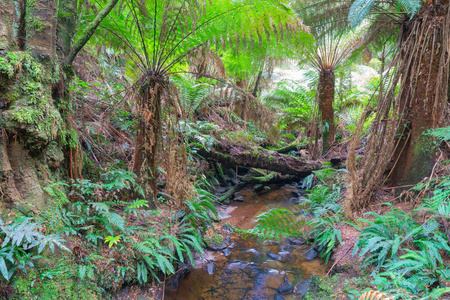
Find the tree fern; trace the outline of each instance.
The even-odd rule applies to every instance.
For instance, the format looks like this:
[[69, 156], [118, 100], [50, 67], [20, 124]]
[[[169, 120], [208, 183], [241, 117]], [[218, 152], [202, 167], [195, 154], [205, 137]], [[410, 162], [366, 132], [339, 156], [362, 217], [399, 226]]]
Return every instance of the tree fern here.
[[[379, 10], [384, 11], [388, 2], [377, 0], [355, 0], [349, 10], [348, 19], [352, 25], [354, 27], [360, 24], [371, 13], [373, 8], [377, 2], [381, 4]], [[422, 4], [422, 0], [396, 0], [391, 2], [395, 8], [397, 14], [405, 13], [411, 16], [411, 17], [418, 12]]]
[[377, 0], [355, 0], [349, 10], [348, 18], [351, 23], [353, 27], [355, 27], [361, 23], [369, 14], [370, 13], [373, 6]]
[[450, 140], [450, 127], [444, 127], [442, 128], [436, 128], [429, 131], [428, 134], [429, 134], [438, 138], [441, 140], [445, 140], [446, 141]]

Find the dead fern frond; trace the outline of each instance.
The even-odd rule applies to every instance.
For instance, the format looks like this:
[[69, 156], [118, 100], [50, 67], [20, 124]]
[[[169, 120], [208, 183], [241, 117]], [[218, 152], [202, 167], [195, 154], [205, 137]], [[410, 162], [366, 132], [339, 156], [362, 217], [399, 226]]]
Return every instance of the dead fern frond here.
[[394, 297], [390, 295], [377, 291], [372, 290], [364, 293], [360, 296], [359, 300], [394, 300]]

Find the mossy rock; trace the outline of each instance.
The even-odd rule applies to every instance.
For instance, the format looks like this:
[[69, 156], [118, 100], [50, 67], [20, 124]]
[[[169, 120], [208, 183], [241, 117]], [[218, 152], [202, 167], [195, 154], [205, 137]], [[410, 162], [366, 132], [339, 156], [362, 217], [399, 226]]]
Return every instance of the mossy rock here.
[[205, 236], [204, 239], [205, 242], [208, 248], [214, 251], [222, 250], [226, 248], [227, 247], [224, 241], [224, 239], [222, 235], [220, 234], [215, 234], [210, 237]]

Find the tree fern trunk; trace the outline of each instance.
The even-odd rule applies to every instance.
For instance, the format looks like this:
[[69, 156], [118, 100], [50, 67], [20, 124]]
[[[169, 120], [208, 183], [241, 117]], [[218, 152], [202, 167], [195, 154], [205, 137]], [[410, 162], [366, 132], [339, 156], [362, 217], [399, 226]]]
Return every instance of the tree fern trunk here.
[[156, 80], [150, 78], [149, 82], [140, 82], [141, 88], [141, 93], [138, 100], [138, 109], [140, 114], [140, 119], [135, 134], [136, 138], [133, 167], [133, 172], [137, 174], [145, 188], [147, 198], [154, 200], [150, 202], [152, 208], [156, 208], [157, 192], [157, 181], [158, 177], [157, 164], [157, 158], [161, 135], [161, 87]]
[[[448, 23], [450, 22], [448, 5], [437, 4], [433, 6], [425, 6], [413, 20], [405, 23], [401, 38], [403, 43], [402, 48], [403, 54], [401, 70], [403, 70], [403, 76], [407, 76], [400, 98], [400, 109], [403, 127], [399, 129], [398, 145], [394, 157], [395, 163], [391, 179], [393, 185], [402, 185], [415, 184], [425, 177], [429, 176], [436, 159], [436, 144], [434, 139], [425, 133], [430, 129], [444, 125], [443, 120], [447, 99], [449, 64], [449, 38], [450, 33]], [[414, 53], [419, 54], [413, 57], [415, 63], [411, 63], [411, 57]]]
[[318, 96], [319, 100], [319, 109], [321, 116], [323, 128], [322, 137], [323, 142], [322, 147], [322, 152], [325, 153], [330, 147], [333, 143], [335, 139], [335, 133], [336, 131], [334, 121], [334, 110], [333, 105], [335, 90], [335, 74], [334, 69], [321, 68], [319, 78]]

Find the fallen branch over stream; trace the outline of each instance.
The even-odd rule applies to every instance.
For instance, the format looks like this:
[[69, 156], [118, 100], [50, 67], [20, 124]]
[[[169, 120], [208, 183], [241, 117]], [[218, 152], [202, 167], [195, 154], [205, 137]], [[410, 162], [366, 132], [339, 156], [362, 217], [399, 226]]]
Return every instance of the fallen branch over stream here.
[[[289, 175], [285, 176], [280, 175], [280, 173], [272, 172], [264, 176], [260, 174], [258, 175], [253, 173], [249, 173], [239, 179], [243, 181], [235, 185], [226, 192], [219, 198], [219, 202], [222, 202], [233, 196], [237, 192], [251, 184], [256, 184], [267, 185], [274, 182], [283, 181], [295, 180], [296, 176]], [[251, 170], [254, 172], [257, 172], [256, 168]]]

